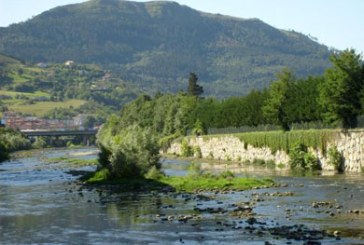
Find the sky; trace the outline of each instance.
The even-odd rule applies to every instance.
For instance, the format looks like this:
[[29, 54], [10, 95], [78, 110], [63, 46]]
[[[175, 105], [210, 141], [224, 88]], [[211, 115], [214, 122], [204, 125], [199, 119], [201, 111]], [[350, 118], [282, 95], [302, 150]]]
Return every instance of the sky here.
[[[293, 30], [317, 38], [318, 42], [323, 44], [331, 48], [342, 50], [349, 48], [353, 48], [359, 53], [364, 54], [364, 33], [363, 29], [364, 21], [364, 0], [175, 0], [176, 2], [204, 12], [215, 13], [243, 18], [257, 18], [277, 28], [287, 30]], [[45, 11], [57, 6], [75, 3], [85, 2], [85, 0], [0, 0], [0, 26], [5, 27], [11, 24], [27, 20]], [[145, 2], [145, 0], [135, 0], [139, 2]]]

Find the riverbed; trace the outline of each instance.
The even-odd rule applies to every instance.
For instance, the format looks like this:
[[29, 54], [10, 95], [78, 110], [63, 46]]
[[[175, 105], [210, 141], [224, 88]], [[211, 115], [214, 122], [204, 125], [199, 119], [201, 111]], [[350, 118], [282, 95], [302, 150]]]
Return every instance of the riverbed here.
[[[96, 166], [87, 166], [79, 167], [62, 163], [47, 163], [44, 159], [66, 156], [83, 159], [96, 158], [96, 149], [87, 148], [83, 149], [39, 151], [35, 154], [0, 164], [0, 244], [7, 244], [364, 244], [364, 176], [360, 174], [349, 174], [321, 176], [294, 176], [277, 172], [267, 169], [259, 169], [251, 168], [240, 171], [241, 175], [272, 178], [281, 185], [273, 188], [252, 190], [241, 192], [228, 191], [224, 192], [215, 191], [206, 193], [191, 194], [179, 193], [121, 193], [107, 189], [87, 187], [78, 181], [79, 175], [74, 174], [94, 170]], [[172, 175], [184, 175], [189, 161], [165, 160], [165, 173]]]

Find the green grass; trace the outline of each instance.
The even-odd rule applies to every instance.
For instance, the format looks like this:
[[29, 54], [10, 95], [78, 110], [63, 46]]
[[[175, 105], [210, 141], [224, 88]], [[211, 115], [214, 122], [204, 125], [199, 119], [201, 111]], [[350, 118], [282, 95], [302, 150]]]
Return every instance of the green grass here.
[[83, 178], [84, 182], [90, 184], [110, 184], [118, 186], [124, 191], [132, 191], [145, 190], [149, 191], [154, 190], [159, 190], [162, 188], [167, 188], [170, 190], [187, 192], [204, 191], [219, 191], [230, 190], [241, 191], [257, 187], [269, 187], [274, 185], [274, 182], [270, 179], [266, 179], [235, 177], [221, 175], [219, 176], [209, 174], [205, 174], [198, 176], [164, 176], [158, 179], [148, 179], [144, 178], [132, 179], [110, 179], [110, 174], [109, 170], [104, 168], [89, 175]]
[[168, 177], [164, 177], [159, 180], [163, 184], [172, 186], [176, 191], [180, 191], [193, 192], [197, 190], [207, 191], [220, 190], [232, 190], [241, 191], [249, 189], [256, 187], [271, 186], [274, 182], [269, 179], [245, 178], [239, 177], [225, 178], [217, 176], [211, 175], [203, 175], [196, 177], [188, 176], [182, 177], [178, 176]]
[[[327, 147], [327, 143], [339, 133], [339, 130], [327, 129], [319, 130], [297, 130], [286, 132], [280, 131], [258, 132], [254, 132], [234, 134], [232, 135], [239, 138], [246, 146], [249, 145], [260, 148], [264, 147], [268, 147], [274, 152], [282, 150], [288, 153], [291, 147], [296, 144], [299, 143], [303, 144], [308, 147], [311, 147], [315, 149], [320, 149], [324, 153], [326, 153]], [[204, 136], [207, 137], [213, 137], [211, 136]]]
[[20, 75], [20, 74], [16, 72], [12, 72], [9, 74], [12, 79], [14, 83], [22, 83], [27, 82], [32, 79], [32, 77], [26, 74], [24, 74]]
[[82, 159], [76, 158], [62, 157], [59, 157], [55, 158], [49, 158], [44, 161], [49, 164], [56, 163], [68, 163], [72, 165], [80, 167], [85, 166], [90, 166], [97, 165], [98, 163], [97, 159]]
[[42, 116], [51, 110], [55, 108], [69, 108], [71, 105], [73, 108], [77, 108], [84, 104], [87, 101], [81, 100], [71, 99], [73, 100], [69, 100], [60, 102], [38, 102], [33, 104], [27, 105], [23, 105], [17, 104], [13, 105], [9, 105], [9, 108], [14, 111], [19, 112], [26, 114], [29, 114], [38, 116]]
[[37, 91], [33, 93], [19, 92], [12, 91], [0, 90], [0, 95], [5, 95], [14, 97], [18, 95], [23, 96], [25, 96], [31, 99], [41, 97], [45, 97], [50, 98], [50, 95], [48, 93], [40, 91]]

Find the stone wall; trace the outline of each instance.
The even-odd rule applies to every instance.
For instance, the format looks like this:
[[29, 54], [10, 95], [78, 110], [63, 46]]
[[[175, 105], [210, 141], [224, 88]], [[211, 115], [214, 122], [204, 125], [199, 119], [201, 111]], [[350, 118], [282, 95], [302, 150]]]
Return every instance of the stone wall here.
[[[267, 147], [261, 148], [256, 148], [249, 145], [245, 148], [243, 143], [239, 138], [232, 136], [212, 136], [210, 137], [190, 137], [186, 138], [190, 146], [194, 147], [198, 146], [201, 150], [202, 158], [209, 158], [213, 159], [244, 162], [246, 160], [252, 161], [256, 159], [267, 161], [273, 160], [278, 166], [278, 164], [288, 167], [289, 157], [287, 153], [283, 151], [278, 151], [274, 153]], [[327, 150], [334, 145], [342, 155], [344, 159], [344, 167], [346, 172], [361, 172], [364, 167], [364, 130], [357, 130], [344, 133], [340, 133], [329, 142], [328, 143]], [[328, 158], [318, 149], [310, 149], [308, 150], [317, 156], [321, 165], [324, 170], [334, 170], [334, 166], [327, 164]], [[181, 155], [181, 142], [174, 142], [167, 151], [167, 153]]]

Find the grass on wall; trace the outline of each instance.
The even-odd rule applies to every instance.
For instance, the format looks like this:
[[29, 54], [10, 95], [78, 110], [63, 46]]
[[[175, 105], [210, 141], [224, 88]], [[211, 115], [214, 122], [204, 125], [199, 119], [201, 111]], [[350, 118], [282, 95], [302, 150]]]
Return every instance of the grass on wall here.
[[[232, 134], [238, 138], [244, 143], [246, 148], [250, 145], [257, 148], [268, 147], [274, 152], [282, 150], [288, 153], [292, 146], [299, 143], [304, 145], [315, 149], [319, 149], [325, 154], [327, 150], [327, 143], [332, 139], [337, 136], [340, 132], [339, 130], [329, 129], [314, 129], [310, 130], [296, 130], [287, 132], [281, 131], [255, 132]], [[227, 136], [225, 135], [212, 135], [210, 136], [203, 136], [206, 138]]]
[[263, 147], [268, 147], [274, 152], [282, 150], [289, 153], [290, 148], [294, 145], [299, 143], [304, 145], [315, 149], [319, 149], [325, 154], [327, 150], [327, 144], [332, 138], [336, 136], [339, 132], [338, 130], [333, 130], [328, 129], [324, 130], [301, 130], [285, 132], [281, 131], [258, 132], [235, 134], [241, 141], [245, 143], [245, 148], [249, 145], [260, 148]]

